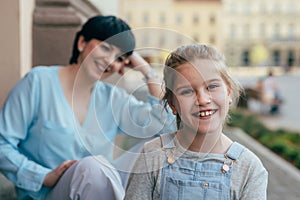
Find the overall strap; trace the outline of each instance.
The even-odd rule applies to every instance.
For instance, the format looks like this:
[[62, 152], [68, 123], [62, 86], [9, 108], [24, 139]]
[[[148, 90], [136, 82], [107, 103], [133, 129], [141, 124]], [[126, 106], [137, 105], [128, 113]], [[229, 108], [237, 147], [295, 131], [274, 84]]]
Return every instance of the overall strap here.
[[174, 135], [175, 137], [174, 133], [169, 133], [165, 134], [161, 134], [160, 136], [162, 144], [162, 148], [165, 149], [171, 149], [175, 148], [174, 139]]
[[233, 160], [237, 160], [243, 151], [244, 151], [245, 147], [237, 142], [234, 142], [230, 147], [226, 154], [226, 156]]

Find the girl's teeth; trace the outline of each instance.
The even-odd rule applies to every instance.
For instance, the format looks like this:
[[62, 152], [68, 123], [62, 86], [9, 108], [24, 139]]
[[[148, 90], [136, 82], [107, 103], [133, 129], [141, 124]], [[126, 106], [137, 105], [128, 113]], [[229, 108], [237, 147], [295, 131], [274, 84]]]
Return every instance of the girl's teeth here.
[[208, 116], [213, 114], [213, 111], [206, 111], [204, 112], [200, 112], [199, 114], [201, 117]]

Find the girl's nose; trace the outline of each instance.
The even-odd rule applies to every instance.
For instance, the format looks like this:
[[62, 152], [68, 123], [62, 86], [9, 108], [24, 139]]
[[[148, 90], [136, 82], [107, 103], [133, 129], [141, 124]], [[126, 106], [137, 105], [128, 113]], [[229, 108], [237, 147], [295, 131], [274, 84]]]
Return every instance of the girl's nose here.
[[196, 102], [195, 100], [195, 105], [199, 106], [201, 105], [205, 105], [211, 103], [212, 99], [211, 101], [211, 96], [209, 92], [207, 91], [201, 91], [203, 92], [198, 92], [197, 95]]

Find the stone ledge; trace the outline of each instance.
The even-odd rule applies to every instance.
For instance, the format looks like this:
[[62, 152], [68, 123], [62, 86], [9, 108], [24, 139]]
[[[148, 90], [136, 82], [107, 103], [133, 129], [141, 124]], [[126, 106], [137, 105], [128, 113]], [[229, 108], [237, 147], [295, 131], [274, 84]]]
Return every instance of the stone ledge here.
[[2, 174], [0, 172], [0, 199], [7, 200], [16, 200], [17, 198], [17, 196], [14, 185]]

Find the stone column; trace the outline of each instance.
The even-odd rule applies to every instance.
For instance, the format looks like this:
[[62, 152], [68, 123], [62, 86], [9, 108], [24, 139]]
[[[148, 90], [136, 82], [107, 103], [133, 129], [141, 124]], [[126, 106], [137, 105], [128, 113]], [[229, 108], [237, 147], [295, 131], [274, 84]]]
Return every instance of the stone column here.
[[32, 14], [35, 2], [32, 0], [25, 0], [27, 1], [19, 0], [0, 0], [0, 10], [1, 16], [0, 21], [1, 31], [0, 44], [1, 42], [0, 51], [0, 107], [1, 107], [8, 94], [11, 89], [22, 76], [31, 68], [32, 64], [31, 60], [32, 56], [32, 48], [31, 44], [32, 32], [31, 33], [32, 27], [31, 25], [32, 21]]
[[68, 64], [71, 54], [75, 34], [79, 29], [81, 27], [82, 21], [70, 4], [69, 0], [36, 0], [36, 6], [33, 15], [33, 66], [40, 65], [64, 65]]

